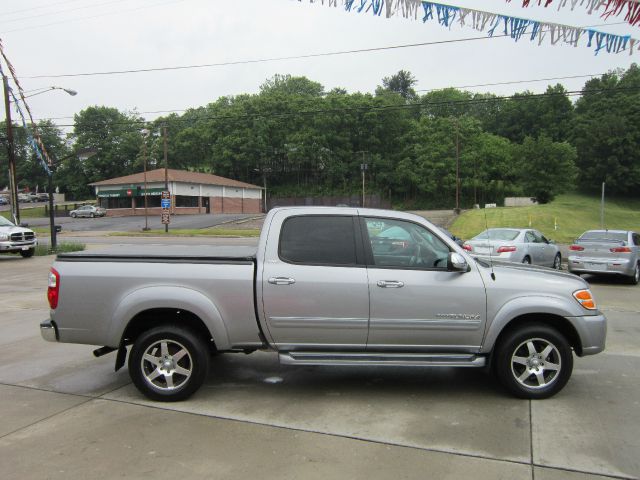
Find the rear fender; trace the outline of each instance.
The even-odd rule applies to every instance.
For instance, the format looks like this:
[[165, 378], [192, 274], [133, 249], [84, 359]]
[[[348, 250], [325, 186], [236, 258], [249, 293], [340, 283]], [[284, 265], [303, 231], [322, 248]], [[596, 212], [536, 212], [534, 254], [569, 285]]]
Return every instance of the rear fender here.
[[128, 324], [136, 315], [147, 310], [167, 308], [188, 311], [200, 318], [209, 331], [218, 349], [225, 350], [231, 348], [226, 327], [217, 307], [210, 299], [200, 292], [188, 288], [177, 286], [154, 286], [136, 290], [123, 298], [117, 307], [112, 317], [108, 336], [109, 346], [118, 346]]

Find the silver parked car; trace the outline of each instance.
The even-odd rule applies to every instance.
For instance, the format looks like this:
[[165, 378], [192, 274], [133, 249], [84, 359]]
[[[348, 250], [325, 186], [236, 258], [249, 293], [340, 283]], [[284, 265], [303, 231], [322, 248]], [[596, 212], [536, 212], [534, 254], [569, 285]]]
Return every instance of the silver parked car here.
[[557, 246], [538, 231], [534, 229], [492, 228], [484, 231], [470, 240], [464, 243], [463, 248], [475, 256], [485, 259], [532, 264], [550, 267], [560, 270], [561, 266], [561, 255]]
[[97, 217], [102, 217], [106, 215], [106, 209], [90, 205], [86, 205], [70, 212], [70, 216], [74, 218], [79, 217], [88, 217], [92, 218]]
[[616, 230], [593, 230], [583, 233], [569, 248], [568, 268], [570, 272], [578, 274], [585, 273], [621, 275], [627, 277], [630, 284], [638, 284], [640, 280], [640, 234], [632, 231]]

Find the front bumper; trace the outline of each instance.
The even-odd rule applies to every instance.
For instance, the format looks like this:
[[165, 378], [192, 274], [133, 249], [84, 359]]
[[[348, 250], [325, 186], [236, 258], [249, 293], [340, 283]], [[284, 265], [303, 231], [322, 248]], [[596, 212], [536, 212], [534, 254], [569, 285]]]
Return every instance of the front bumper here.
[[577, 317], [567, 317], [578, 333], [582, 346], [581, 351], [577, 352], [579, 356], [593, 355], [602, 352], [605, 348], [607, 329], [607, 319], [603, 314]]
[[0, 252], [19, 252], [24, 250], [28, 250], [37, 247], [37, 239], [32, 241], [21, 241], [17, 242], [13, 241], [0, 241]]
[[40, 323], [40, 330], [42, 338], [47, 341], [52, 342], [57, 342], [59, 337], [57, 327], [53, 321], [48, 320]]

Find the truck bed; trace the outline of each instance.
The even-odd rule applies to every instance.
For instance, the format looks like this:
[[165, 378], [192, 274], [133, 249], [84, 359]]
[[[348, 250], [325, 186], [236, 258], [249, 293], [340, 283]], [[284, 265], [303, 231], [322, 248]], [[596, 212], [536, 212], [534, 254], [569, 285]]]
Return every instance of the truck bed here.
[[[254, 305], [254, 284], [257, 247], [203, 246], [133, 246], [116, 245], [107, 248], [58, 255], [54, 267], [60, 274], [60, 303], [51, 316], [59, 327], [60, 341], [98, 345], [117, 346], [127, 322], [143, 310], [162, 309], [189, 312], [203, 320], [213, 333], [217, 333], [217, 344], [221, 350], [252, 347], [261, 344]], [[217, 325], [220, 332], [213, 332], [213, 325]]]

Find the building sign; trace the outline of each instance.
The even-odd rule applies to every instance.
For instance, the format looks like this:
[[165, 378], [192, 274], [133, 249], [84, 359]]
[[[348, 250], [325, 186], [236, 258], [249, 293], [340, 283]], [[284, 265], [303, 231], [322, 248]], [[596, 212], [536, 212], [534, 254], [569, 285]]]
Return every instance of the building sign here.
[[161, 214], [161, 218], [162, 224], [167, 225], [170, 223], [170, 215], [171, 199], [171, 195], [169, 191], [161, 191], [161, 205], [162, 209]]
[[[125, 198], [135, 196], [144, 196], [145, 192], [144, 187], [136, 188], [135, 189], [131, 188], [127, 188], [111, 190], [102, 190], [98, 191], [97, 196], [100, 198]], [[146, 196], [160, 196], [164, 190], [162, 188], [147, 188], [146, 192]]]

